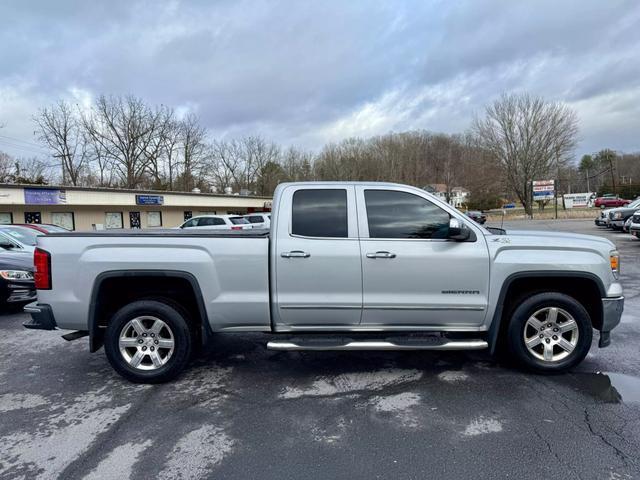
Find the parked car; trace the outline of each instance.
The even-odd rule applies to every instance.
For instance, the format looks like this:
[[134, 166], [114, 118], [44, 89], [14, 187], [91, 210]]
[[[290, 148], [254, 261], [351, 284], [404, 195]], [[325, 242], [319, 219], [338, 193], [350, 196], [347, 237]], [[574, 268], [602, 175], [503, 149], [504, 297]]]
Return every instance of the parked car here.
[[625, 233], [630, 233], [630, 226], [632, 222], [632, 216], [630, 216], [625, 222], [623, 226], [622, 231]]
[[618, 195], [614, 195], [610, 196], [606, 195], [601, 197], [596, 198], [594, 203], [595, 207], [602, 208], [622, 207], [630, 203], [630, 200], [621, 199]]
[[480, 211], [467, 211], [466, 214], [467, 216], [476, 222], [482, 225], [486, 222], [487, 218], [485, 214], [484, 214]]
[[237, 230], [252, 229], [251, 225], [244, 217], [236, 215], [204, 215], [193, 217], [185, 222], [178, 228], [185, 229], [192, 229], [196, 228], [218, 230]]
[[637, 211], [631, 218], [631, 222], [629, 226], [629, 232], [633, 235], [640, 239], [640, 211]]
[[599, 213], [595, 220], [596, 227], [597, 226], [601, 226], [605, 227], [608, 226], [609, 221], [609, 217], [608, 215], [611, 209], [604, 209], [599, 212]]
[[369, 182], [314, 182], [281, 184], [275, 191], [271, 230], [202, 233], [188, 229], [165, 231], [70, 232], [40, 236], [35, 254], [37, 301], [24, 308], [33, 318], [23, 326], [32, 329], [67, 329], [80, 331], [74, 337], [88, 336], [92, 353], [104, 346], [108, 361], [119, 374], [134, 382], [157, 383], [172, 379], [184, 369], [198, 344], [224, 340], [213, 332], [263, 332], [272, 334], [266, 347], [276, 350], [494, 350], [500, 344], [523, 366], [544, 373], [566, 371], [583, 360], [591, 347], [593, 329], [600, 331], [599, 347], [610, 344], [610, 332], [621, 321], [624, 299], [619, 277], [620, 259], [613, 243], [602, 237], [555, 232], [509, 231], [493, 234], [445, 202], [423, 190], [410, 186]]
[[253, 213], [243, 216], [251, 225], [253, 229], [269, 229], [271, 224], [271, 213]]
[[24, 223], [26, 224], [11, 224], [14, 225], [33, 229], [45, 234], [50, 233], [60, 233], [70, 231], [66, 229], [57, 225], [49, 224], [30, 224]]
[[44, 235], [31, 229], [21, 227], [3, 226], [0, 229], [0, 248], [4, 250], [10, 250], [17, 253], [22, 252], [32, 254], [35, 247], [37, 237]]
[[36, 298], [36, 293], [33, 272], [33, 257], [29, 255], [16, 254], [8, 251], [0, 251], [0, 309], [10, 304], [24, 303], [32, 301]]
[[607, 210], [607, 226], [616, 230], [622, 230], [624, 225], [625, 221], [633, 215], [640, 207], [640, 197], [631, 202], [631, 203], [624, 207], [620, 207]]

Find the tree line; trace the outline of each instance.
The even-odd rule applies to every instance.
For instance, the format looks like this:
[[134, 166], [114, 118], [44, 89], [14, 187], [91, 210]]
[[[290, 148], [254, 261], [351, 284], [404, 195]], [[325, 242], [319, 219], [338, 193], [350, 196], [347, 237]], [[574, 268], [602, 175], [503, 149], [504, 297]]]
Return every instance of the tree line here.
[[369, 138], [351, 138], [327, 144], [317, 152], [291, 147], [285, 148], [260, 136], [248, 136], [232, 139], [213, 139], [195, 114], [179, 115], [168, 106], [151, 106], [135, 96], [99, 96], [88, 108], [62, 101], [40, 110], [33, 118], [37, 140], [52, 154], [49, 161], [32, 158], [14, 159], [0, 153], [0, 181], [20, 183], [60, 183], [64, 185], [188, 191], [198, 187], [201, 191], [229, 191], [270, 196], [277, 184], [285, 181], [334, 180], [390, 181], [424, 187], [431, 184], [441, 184], [448, 198], [455, 186], [470, 190], [469, 206], [473, 208], [493, 208], [512, 198], [531, 210], [531, 180], [553, 178], [565, 181], [564, 190], [585, 188], [583, 179], [593, 185], [605, 183], [605, 174], [611, 173], [614, 183], [621, 170], [635, 168], [640, 178], [640, 165], [637, 157], [612, 160], [609, 154], [597, 154], [576, 164], [573, 157], [578, 135], [578, 120], [575, 112], [564, 104], [525, 94], [504, 95], [486, 107], [484, 114], [475, 118], [466, 133], [446, 134], [421, 130], [386, 134]]

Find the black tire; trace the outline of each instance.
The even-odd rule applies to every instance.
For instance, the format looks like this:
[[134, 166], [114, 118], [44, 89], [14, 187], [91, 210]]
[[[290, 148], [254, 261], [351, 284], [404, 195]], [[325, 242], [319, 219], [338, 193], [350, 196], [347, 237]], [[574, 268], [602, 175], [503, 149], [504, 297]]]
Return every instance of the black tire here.
[[[141, 300], [129, 304], [123, 307], [115, 313], [108, 325], [105, 336], [105, 351], [109, 362], [116, 372], [125, 378], [135, 383], [145, 383], [152, 384], [170, 381], [180, 374], [190, 360], [193, 340], [191, 331], [184, 311], [163, 302], [154, 300]], [[161, 320], [170, 328], [174, 343], [173, 351], [165, 364], [153, 370], [142, 370], [131, 366], [120, 352], [119, 343], [120, 334], [124, 327], [132, 320], [141, 316], [152, 316]]]
[[[559, 373], [568, 370], [581, 362], [587, 354], [591, 346], [593, 333], [591, 320], [589, 314], [581, 304], [572, 297], [558, 292], [545, 292], [530, 296], [521, 302], [514, 310], [507, 331], [507, 344], [510, 355], [518, 361], [522, 366], [540, 373]], [[554, 361], [547, 361], [534, 356], [525, 345], [524, 334], [527, 321], [535, 312], [548, 307], [555, 307], [563, 310], [572, 316], [577, 325], [578, 333], [577, 342], [573, 350], [564, 358]]]

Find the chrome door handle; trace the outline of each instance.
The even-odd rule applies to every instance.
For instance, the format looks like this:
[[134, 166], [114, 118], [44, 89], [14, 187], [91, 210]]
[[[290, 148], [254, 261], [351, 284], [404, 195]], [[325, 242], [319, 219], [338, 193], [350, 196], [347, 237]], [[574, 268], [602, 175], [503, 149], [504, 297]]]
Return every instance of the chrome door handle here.
[[374, 253], [367, 253], [366, 256], [368, 258], [373, 258], [371, 259], [380, 258], [391, 259], [396, 257], [396, 254], [388, 252], [389, 251], [378, 251]]
[[286, 258], [308, 258], [310, 257], [310, 253], [298, 250], [294, 251], [286, 252], [281, 252], [281, 257]]

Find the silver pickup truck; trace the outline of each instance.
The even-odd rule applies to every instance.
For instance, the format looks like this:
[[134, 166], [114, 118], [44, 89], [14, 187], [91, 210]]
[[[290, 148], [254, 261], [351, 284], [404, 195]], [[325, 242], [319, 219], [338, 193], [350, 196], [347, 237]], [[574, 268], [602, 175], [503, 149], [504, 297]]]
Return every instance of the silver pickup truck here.
[[281, 184], [275, 192], [271, 230], [222, 231], [190, 230], [116, 231], [54, 234], [38, 238], [38, 247], [34, 255], [37, 301], [24, 308], [32, 317], [25, 328], [75, 330], [64, 338], [73, 339], [88, 335], [92, 353], [103, 346], [112, 368], [131, 381], [151, 383], [167, 381], [183, 370], [197, 346], [209, 341], [218, 332], [269, 332], [267, 348], [281, 350], [436, 350], [501, 349], [524, 366], [542, 372], [564, 371], [580, 362], [591, 348], [593, 328], [599, 331], [599, 347], [610, 344], [610, 331], [619, 323], [624, 301], [619, 277], [620, 259], [612, 243], [600, 237], [573, 234], [488, 230], [423, 190], [398, 184], [343, 182]]

